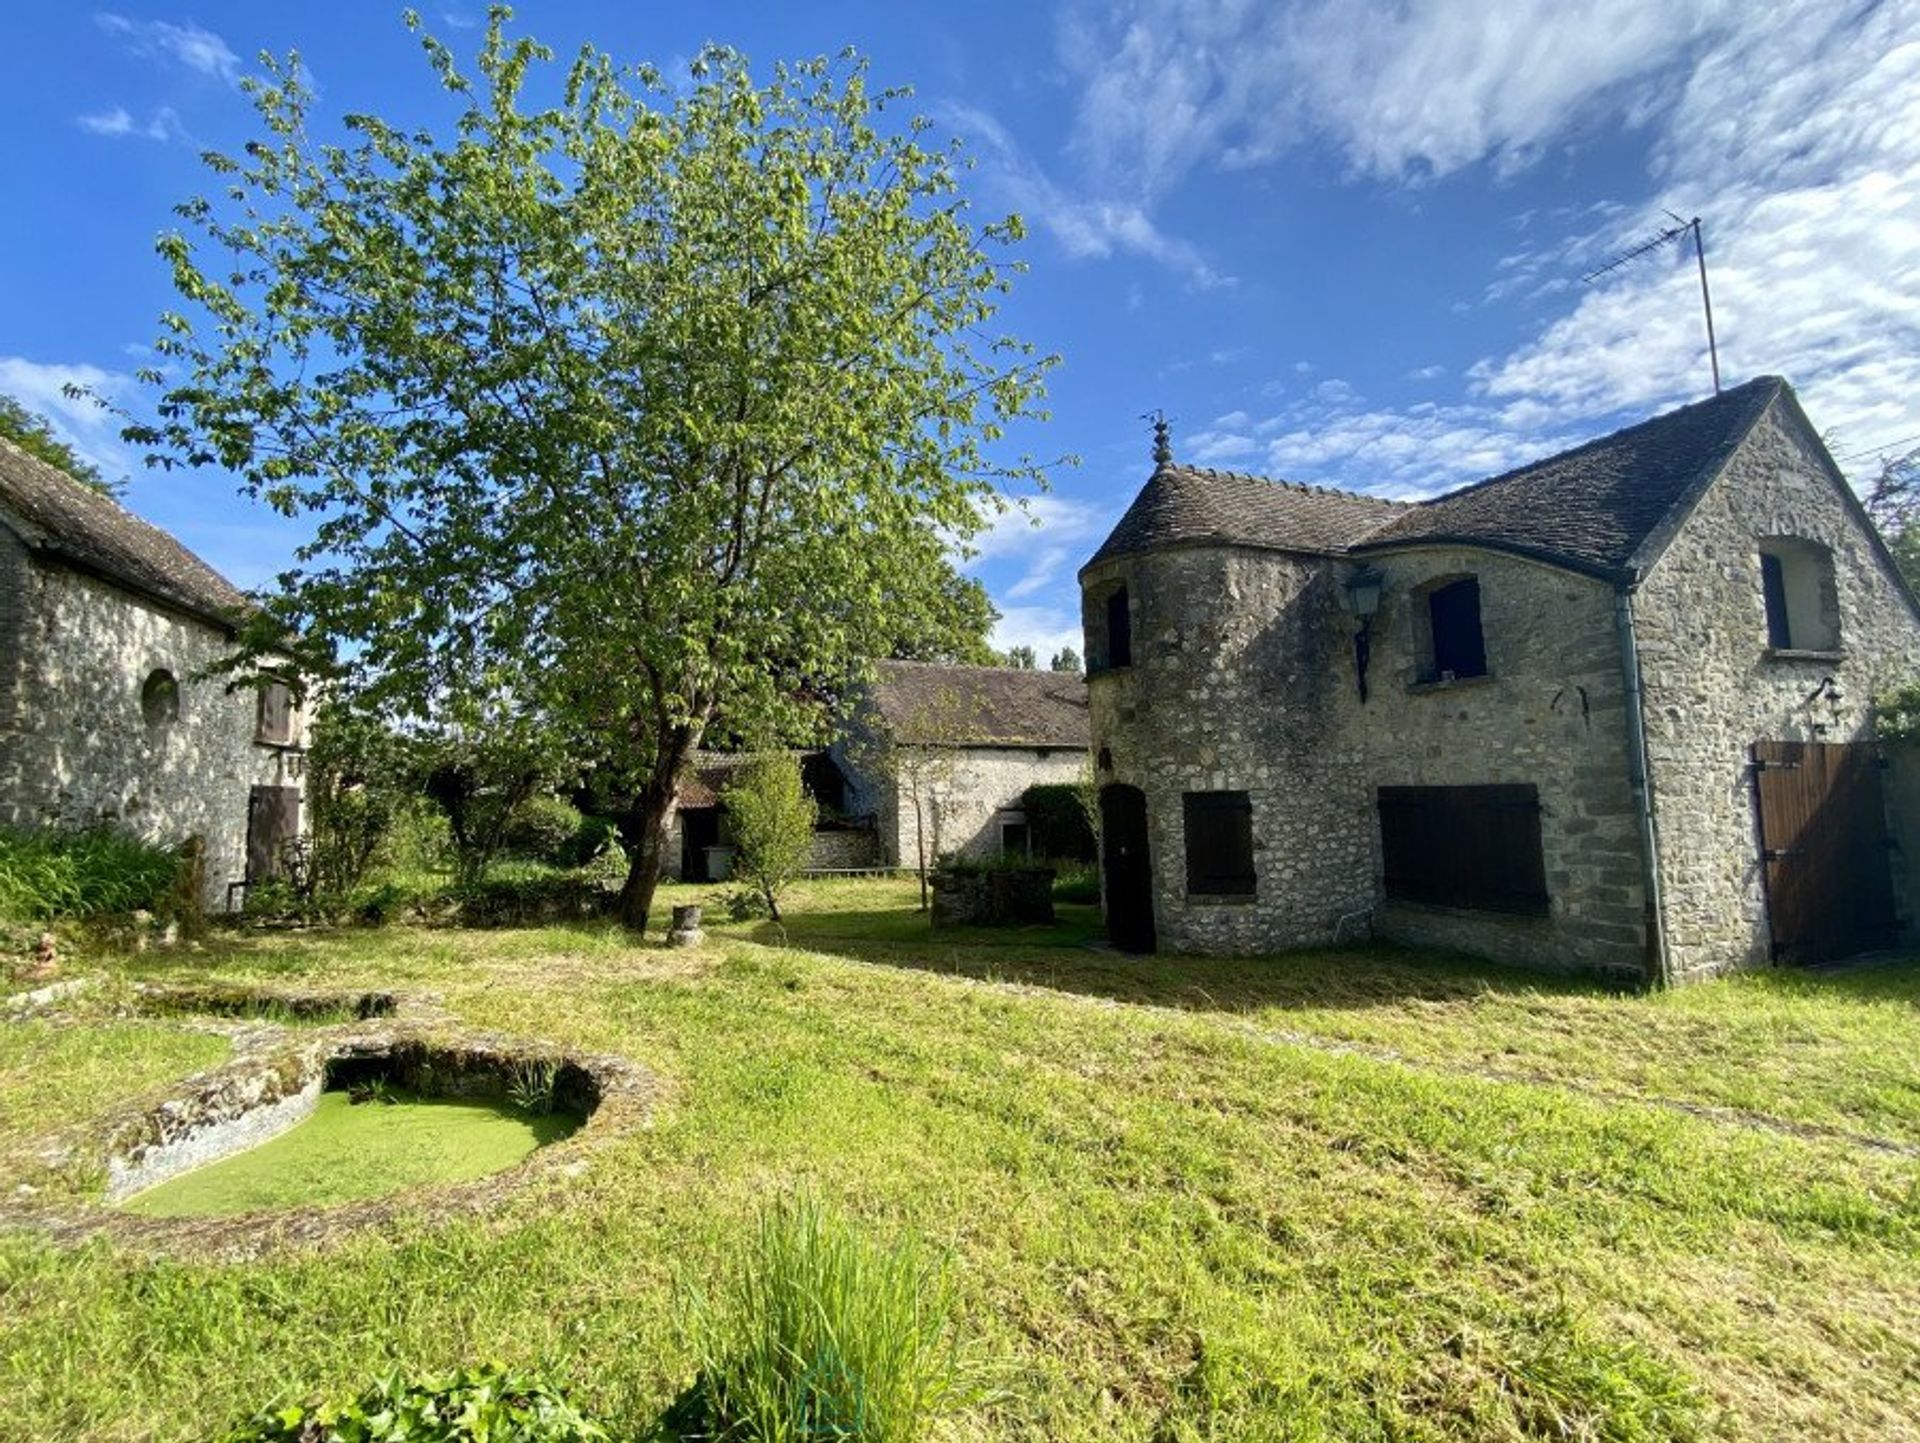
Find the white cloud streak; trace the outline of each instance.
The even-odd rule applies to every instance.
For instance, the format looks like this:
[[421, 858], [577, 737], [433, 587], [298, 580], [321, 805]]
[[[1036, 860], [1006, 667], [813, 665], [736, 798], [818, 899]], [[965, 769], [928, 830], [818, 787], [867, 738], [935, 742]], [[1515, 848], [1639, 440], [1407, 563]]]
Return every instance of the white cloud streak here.
[[85, 363], [41, 363], [17, 356], [0, 356], [0, 393], [10, 395], [48, 420], [56, 435], [109, 478], [125, 477], [132, 469], [132, 459], [119, 439], [119, 417], [91, 398], [67, 395], [68, 387], [80, 388], [113, 402], [126, 394], [133, 383], [131, 376]]
[[194, 23], [179, 24], [158, 20], [136, 20], [114, 12], [101, 12], [94, 17], [102, 30], [120, 40], [130, 52], [138, 56], [168, 61], [230, 84], [239, 84], [241, 60], [221, 36]]

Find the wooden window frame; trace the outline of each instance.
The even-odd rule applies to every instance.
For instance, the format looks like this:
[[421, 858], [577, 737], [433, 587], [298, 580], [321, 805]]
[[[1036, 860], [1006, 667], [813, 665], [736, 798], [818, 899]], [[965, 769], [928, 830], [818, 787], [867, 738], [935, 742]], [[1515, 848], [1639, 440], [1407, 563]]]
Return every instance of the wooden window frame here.
[[1250, 795], [1243, 790], [1184, 792], [1182, 803], [1187, 896], [1205, 898], [1251, 898], [1257, 894], [1257, 870], [1255, 866]]
[[[264, 746], [291, 747], [295, 745], [298, 733], [297, 718], [297, 706], [290, 683], [278, 680], [271, 680], [257, 690], [255, 744]], [[281, 725], [277, 730], [272, 726], [271, 716], [276, 696], [280, 702]]]
[[1550, 915], [1551, 899], [1547, 889], [1537, 788], [1530, 784], [1488, 784], [1461, 786], [1382, 786], [1377, 789], [1376, 805], [1382, 842], [1382, 889], [1389, 900], [1461, 910], [1534, 917]]

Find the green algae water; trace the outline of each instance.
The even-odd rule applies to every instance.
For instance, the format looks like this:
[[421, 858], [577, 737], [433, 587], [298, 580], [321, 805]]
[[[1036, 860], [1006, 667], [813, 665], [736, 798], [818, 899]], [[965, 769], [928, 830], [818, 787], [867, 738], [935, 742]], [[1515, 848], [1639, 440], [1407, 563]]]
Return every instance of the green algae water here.
[[224, 1215], [256, 1210], [343, 1203], [426, 1185], [470, 1181], [512, 1166], [543, 1145], [567, 1136], [582, 1120], [569, 1113], [529, 1116], [505, 1104], [453, 1098], [420, 1098], [396, 1091], [394, 1102], [353, 1104], [345, 1092], [327, 1091], [310, 1117], [270, 1140], [137, 1193], [121, 1205], [127, 1212], [156, 1217]]

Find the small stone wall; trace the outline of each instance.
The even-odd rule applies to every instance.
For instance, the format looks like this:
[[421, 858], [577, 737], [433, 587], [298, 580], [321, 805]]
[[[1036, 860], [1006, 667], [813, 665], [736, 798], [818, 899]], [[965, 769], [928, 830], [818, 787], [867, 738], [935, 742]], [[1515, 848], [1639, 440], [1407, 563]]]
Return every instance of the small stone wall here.
[[931, 878], [932, 895], [931, 914], [934, 926], [1010, 926], [1051, 924], [1056, 920], [1051, 892], [1056, 873], [1048, 867], [978, 871], [935, 870]]
[[871, 827], [838, 827], [816, 831], [812, 839], [807, 864], [808, 871], [853, 871], [874, 869], [881, 865], [878, 833]]

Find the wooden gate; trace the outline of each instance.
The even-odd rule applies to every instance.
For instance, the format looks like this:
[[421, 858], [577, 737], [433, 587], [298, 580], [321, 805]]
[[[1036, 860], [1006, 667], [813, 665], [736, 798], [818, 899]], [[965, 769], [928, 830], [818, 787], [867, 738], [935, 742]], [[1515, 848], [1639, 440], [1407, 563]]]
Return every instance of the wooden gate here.
[[1106, 917], [1109, 939], [1121, 952], [1150, 953], [1156, 951], [1157, 941], [1153, 910], [1153, 885], [1148, 846], [1146, 798], [1138, 788], [1117, 784], [1101, 789], [1102, 847]]
[[250, 791], [246, 860], [246, 882], [255, 883], [280, 876], [284, 873], [285, 847], [299, 837], [300, 788], [256, 785]]
[[1761, 741], [1752, 746], [1754, 787], [1773, 953], [1778, 960], [1813, 961], [1843, 957], [1895, 944], [1898, 934], [1879, 764], [1871, 745]]

